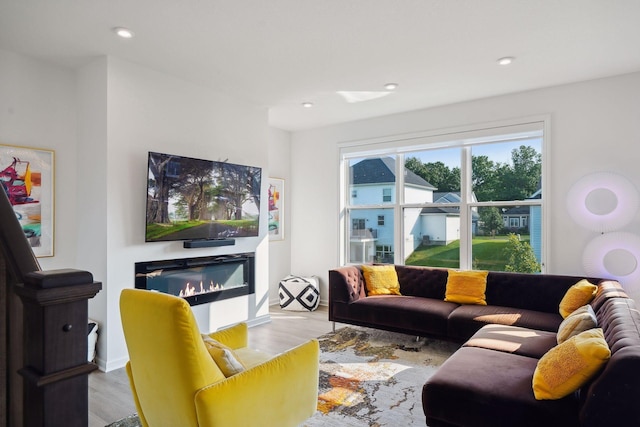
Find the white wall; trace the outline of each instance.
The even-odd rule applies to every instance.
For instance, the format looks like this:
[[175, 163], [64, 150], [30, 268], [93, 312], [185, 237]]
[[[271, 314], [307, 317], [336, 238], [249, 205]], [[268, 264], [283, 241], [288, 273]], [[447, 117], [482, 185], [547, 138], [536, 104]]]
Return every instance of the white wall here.
[[[104, 288], [89, 304], [89, 315], [99, 321], [98, 363], [102, 369], [109, 370], [122, 366], [128, 358], [121, 328], [118, 303], [120, 290], [133, 287], [135, 261], [141, 261], [242, 252], [256, 252], [256, 294], [193, 307], [201, 330], [208, 331], [243, 320], [256, 324], [268, 320], [269, 288], [269, 250], [266, 221], [261, 221], [260, 237], [236, 239], [236, 246], [187, 250], [178, 242], [144, 243], [147, 151], [157, 151], [263, 167], [264, 184], [261, 199], [266, 201], [266, 179], [268, 175], [267, 110], [202, 87], [117, 59], [102, 57], [75, 72], [0, 49], [0, 143], [53, 149], [56, 153], [55, 257], [39, 259], [43, 269], [76, 268], [92, 272], [96, 280], [102, 282]], [[262, 202], [262, 213], [265, 218], [267, 204]]]
[[76, 169], [77, 161], [76, 83], [74, 73], [24, 56], [0, 49], [0, 144], [32, 147], [46, 149], [55, 151], [55, 200], [54, 257], [40, 258], [39, 261], [43, 269], [63, 268], [75, 265], [77, 215], [75, 209], [65, 209], [76, 204], [77, 182]]
[[[550, 183], [544, 196], [550, 212], [548, 252], [546, 272], [560, 274], [585, 274], [582, 264], [582, 248], [597, 235], [580, 227], [569, 218], [564, 200], [572, 184], [585, 175], [598, 171], [615, 171], [625, 176], [640, 190], [640, 173], [636, 164], [640, 154], [640, 73], [626, 75], [520, 93], [349, 123], [292, 134], [292, 236], [292, 265], [320, 276], [324, 281], [320, 296], [327, 298], [327, 270], [338, 266], [339, 234], [338, 143], [407, 133], [449, 128], [543, 114], [551, 114], [551, 131], [546, 161]], [[640, 233], [640, 216], [636, 215], [635, 220], [621, 231]], [[640, 300], [640, 283], [624, 284], [635, 299]]]
[[278, 289], [280, 280], [291, 273], [291, 240], [289, 224], [289, 220], [291, 211], [290, 194], [291, 139], [291, 135], [289, 132], [274, 128], [270, 128], [268, 138], [268, 152], [269, 176], [275, 178], [280, 178], [284, 179], [284, 192], [283, 196], [284, 206], [284, 240], [269, 241], [269, 300], [271, 305], [279, 304]]
[[77, 205], [63, 210], [78, 212], [77, 223], [77, 252], [76, 259], [78, 268], [92, 272], [95, 280], [103, 282], [103, 289], [89, 301], [89, 316], [99, 324], [101, 338], [98, 342], [99, 357], [106, 353], [108, 312], [107, 297], [110, 289], [106, 287], [107, 267], [107, 235], [105, 231], [107, 222], [107, 184], [106, 180], [107, 136], [107, 58], [103, 57], [77, 71], [78, 139], [77, 151], [79, 160], [76, 169], [68, 170], [77, 175]]
[[[122, 289], [133, 287], [134, 262], [240, 252], [256, 252], [256, 294], [193, 307], [201, 330], [207, 332], [239, 321], [260, 319], [268, 316], [268, 265], [267, 222], [261, 220], [259, 237], [237, 239], [234, 246], [199, 249], [183, 249], [181, 242], [144, 243], [144, 236], [147, 168], [147, 151], [155, 151], [206, 159], [221, 160], [261, 167], [267, 172], [267, 111], [182, 80], [114, 58], [107, 58], [107, 96], [106, 203], [107, 268], [105, 282], [108, 318], [106, 324], [108, 338], [106, 352], [99, 355], [99, 362], [108, 370], [122, 366], [128, 357], [120, 325], [118, 305], [119, 294]], [[266, 200], [266, 185], [262, 185], [261, 200]], [[266, 203], [261, 203], [262, 218], [266, 217]]]

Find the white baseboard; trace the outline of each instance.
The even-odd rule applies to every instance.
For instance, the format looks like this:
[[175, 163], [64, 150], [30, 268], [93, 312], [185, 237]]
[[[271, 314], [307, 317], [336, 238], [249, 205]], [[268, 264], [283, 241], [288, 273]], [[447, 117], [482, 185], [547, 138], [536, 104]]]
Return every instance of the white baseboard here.
[[[319, 306], [328, 306], [328, 300], [320, 300], [319, 302]], [[270, 301], [269, 305], [270, 307], [275, 306], [279, 306], [279, 301], [278, 301], [271, 303]]]
[[272, 322], [271, 321], [271, 317], [268, 313], [267, 315], [260, 316], [253, 319], [249, 320], [246, 321], [247, 325], [249, 328], [268, 323]]
[[102, 359], [98, 357], [95, 362], [98, 366], [99, 370], [105, 372], [109, 372], [117, 369], [124, 368], [129, 359], [125, 357], [114, 360], [109, 360], [111, 361], [106, 362]]

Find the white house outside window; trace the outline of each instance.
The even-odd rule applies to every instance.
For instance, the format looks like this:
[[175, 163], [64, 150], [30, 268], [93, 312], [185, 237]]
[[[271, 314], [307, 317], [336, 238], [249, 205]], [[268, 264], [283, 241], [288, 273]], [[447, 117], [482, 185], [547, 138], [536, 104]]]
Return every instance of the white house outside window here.
[[[494, 126], [462, 132], [382, 139], [371, 143], [361, 142], [341, 147], [344, 193], [351, 196], [341, 202], [347, 227], [343, 228], [343, 263], [383, 262], [451, 268], [533, 272], [544, 270], [543, 165], [544, 128], [549, 125], [547, 117], [535, 121]], [[366, 218], [364, 228], [357, 229], [348, 218]], [[512, 257], [511, 253], [523, 253], [520, 248], [525, 248], [524, 257]]]

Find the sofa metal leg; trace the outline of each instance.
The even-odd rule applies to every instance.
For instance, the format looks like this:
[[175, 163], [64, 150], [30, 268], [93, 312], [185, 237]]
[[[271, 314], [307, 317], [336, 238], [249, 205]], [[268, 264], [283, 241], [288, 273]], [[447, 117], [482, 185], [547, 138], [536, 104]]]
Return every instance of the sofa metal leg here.
[[335, 321], [333, 321], [332, 324], [332, 332], [335, 333]]
[[420, 338], [420, 336], [416, 336], [416, 337], [415, 341], [418, 342], [419, 342]]

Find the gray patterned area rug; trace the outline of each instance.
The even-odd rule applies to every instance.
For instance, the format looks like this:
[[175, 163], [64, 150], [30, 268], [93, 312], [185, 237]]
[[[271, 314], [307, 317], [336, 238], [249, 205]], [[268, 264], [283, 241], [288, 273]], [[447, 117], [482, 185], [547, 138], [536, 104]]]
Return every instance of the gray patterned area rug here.
[[141, 427], [141, 424], [139, 418], [136, 413], [127, 417], [110, 424], [105, 427]]
[[[459, 346], [450, 342], [421, 338], [418, 342], [411, 336], [366, 328], [346, 327], [320, 337], [320, 366], [318, 410], [314, 416], [301, 425], [305, 427], [367, 427], [426, 426], [421, 401], [422, 386], [436, 370]], [[140, 427], [137, 416], [133, 415], [106, 427]]]
[[422, 338], [417, 342], [413, 336], [365, 328], [346, 327], [319, 338], [321, 350], [320, 363], [320, 381], [317, 413], [302, 425], [306, 427], [332, 426], [375, 427], [390, 426], [425, 426], [425, 419], [422, 409], [422, 386], [436, 370], [459, 346], [449, 342]]

